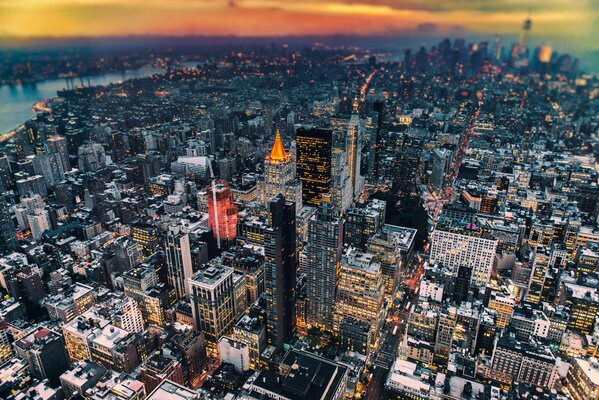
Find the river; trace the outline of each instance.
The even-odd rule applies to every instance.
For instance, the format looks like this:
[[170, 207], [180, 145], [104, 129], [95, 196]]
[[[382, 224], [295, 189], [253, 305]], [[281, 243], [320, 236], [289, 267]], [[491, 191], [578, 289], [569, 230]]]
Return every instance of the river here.
[[[6, 134], [28, 119], [35, 114], [31, 108], [33, 104], [41, 100], [49, 98], [56, 97], [58, 90], [66, 89], [66, 82], [64, 78], [59, 79], [50, 79], [35, 83], [22, 84], [10, 86], [5, 85], [0, 87], [0, 135]], [[154, 74], [163, 72], [165, 70], [149, 67], [145, 67], [139, 69], [120, 72], [115, 72], [81, 78], [75, 78], [71, 81], [76, 85], [81, 85], [82, 80], [87, 86], [88, 82], [93, 86], [104, 85], [120, 82], [130, 79], [146, 77]]]

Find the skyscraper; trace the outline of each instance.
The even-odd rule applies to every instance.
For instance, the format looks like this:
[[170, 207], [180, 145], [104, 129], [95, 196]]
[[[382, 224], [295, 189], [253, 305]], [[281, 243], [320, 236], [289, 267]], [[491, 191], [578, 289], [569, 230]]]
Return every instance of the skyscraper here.
[[369, 345], [373, 344], [383, 318], [384, 288], [384, 282], [380, 264], [374, 260], [374, 256], [369, 253], [364, 253], [353, 247], [349, 247], [345, 251], [341, 260], [340, 268], [339, 285], [336, 296], [335, 329], [339, 329], [339, 325], [344, 318], [350, 317], [366, 323], [370, 326]]
[[331, 168], [332, 146], [332, 131], [330, 130], [312, 128], [313, 129], [299, 128], [296, 135], [297, 149], [297, 173], [302, 183], [302, 203], [305, 205], [317, 206], [319, 204], [321, 195], [330, 193], [331, 187]]
[[433, 152], [432, 181], [432, 186], [435, 192], [442, 192], [445, 182], [445, 178], [448, 171], [451, 159], [451, 151], [444, 149], [435, 149]]
[[68, 151], [68, 145], [66, 137], [58, 135], [53, 135], [47, 139], [47, 143], [49, 151], [56, 154], [58, 159], [62, 165], [62, 170], [67, 173], [70, 169], [70, 163]]
[[267, 299], [267, 338], [269, 343], [281, 350], [286, 339], [290, 339], [295, 327], [295, 299], [296, 277], [296, 238], [295, 215], [295, 204], [287, 201], [281, 194], [271, 199], [269, 206], [269, 226], [264, 233], [265, 269], [265, 291]]
[[232, 333], [235, 320], [234, 310], [233, 269], [229, 267], [217, 264], [205, 264], [190, 278], [189, 282], [191, 293], [191, 304], [194, 327], [205, 334], [207, 350], [208, 353], [217, 353], [217, 343], [221, 337]]
[[270, 154], [266, 156], [264, 166], [264, 198], [266, 203], [270, 202], [272, 198], [280, 194], [284, 195], [289, 201], [295, 202], [297, 208], [301, 208], [302, 195], [301, 186], [301, 181], [296, 178], [296, 168], [295, 161], [292, 155], [286, 153], [281, 138], [279, 131], [277, 131], [274, 143]]
[[333, 331], [335, 297], [337, 287], [342, 246], [343, 219], [339, 217], [329, 195], [324, 194], [316, 214], [309, 220], [308, 231], [308, 244], [305, 249], [306, 263], [308, 308], [307, 315], [309, 324], [320, 326], [327, 330]]
[[209, 223], [218, 241], [226, 245], [235, 239], [236, 235], [237, 216], [237, 207], [233, 202], [233, 198], [232, 193], [226, 181], [222, 181], [215, 184], [213, 189], [212, 185], [207, 186]]
[[363, 191], [364, 179], [361, 175], [361, 157], [363, 137], [363, 130], [360, 124], [360, 119], [358, 111], [358, 100], [356, 99], [353, 105], [353, 110], [348, 127], [346, 139], [346, 145], [347, 161], [349, 168], [349, 173], [352, 190], [352, 198], [358, 198]]
[[15, 230], [8, 207], [7, 203], [6, 198], [3, 194], [0, 194], [0, 255], [2, 255], [10, 252], [16, 247], [17, 243], [15, 234]]
[[165, 247], [166, 251], [169, 283], [175, 288], [177, 298], [184, 298], [188, 293], [187, 282], [193, 273], [189, 234], [182, 231], [181, 226], [177, 225], [171, 225], [167, 233]]
[[345, 151], [339, 148], [335, 148], [332, 152], [331, 177], [331, 192], [332, 200], [338, 210], [343, 214], [350, 207], [353, 200], [353, 190], [350, 179], [346, 153]]

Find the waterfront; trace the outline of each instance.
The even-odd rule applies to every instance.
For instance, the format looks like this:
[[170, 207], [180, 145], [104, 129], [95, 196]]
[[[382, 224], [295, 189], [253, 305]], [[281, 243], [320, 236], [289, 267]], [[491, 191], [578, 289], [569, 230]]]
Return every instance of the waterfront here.
[[[0, 134], [5, 134], [14, 129], [34, 115], [35, 113], [32, 109], [32, 105], [44, 99], [55, 97], [58, 91], [66, 88], [67, 84], [65, 78], [56, 78], [34, 83], [27, 83], [10, 86], [6, 85], [0, 87]], [[146, 77], [164, 71], [161, 69], [149, 67], [144, 67], [139, 69], [108, 73], [102, 75], [98, 75], [80, 78], [74, 78], [70, 82], [76, 85], [89, 84], [93, 86], [102, 85], [119, 82], [130, 79]]]

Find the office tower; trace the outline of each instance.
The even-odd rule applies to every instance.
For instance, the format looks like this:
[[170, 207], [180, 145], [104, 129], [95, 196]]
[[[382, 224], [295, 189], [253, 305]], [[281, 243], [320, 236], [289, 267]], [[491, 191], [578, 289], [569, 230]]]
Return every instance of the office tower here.
[[518, 46], [519, 54], [519, 59], [523, 59], [527, 58], [528, 44], [529, 36], [532, 24], [531, 18], [527, 18], [523, 24]]
[[439, 263], [453, 271], [456, 275], [459, 266], [468, 266], [472, 268], [471, 288], [484, 288], [488, 282], [494, 263], [498, 241], [494, 238], [484, 233], [474, 225], [468, 224], [453, 224], [448, 221], [440, 221], [432, 234], [431, 242], [430, 259], [431, 263]]
[[122, 271], [126, 271], [138, 265], [144, 259], [141, 250], [141, 246], [136, 242], [125, 236], [118, 237], [113, 243], [112, 247], [115, 253], [115, 261], [118, 267]]
[[206, 356], [205, 342], [205, 338], [203, 333], [191, 330], [187, 330], [173, 336], [171, 340], [166, 345], [172, 355], [176, 357], [181, 363], [186, 384], [192, 387], [196, 387], [199, 379], [202, 374], [202, 370], [207, 363], [208, 359]]
[[546, 298], [549, 290], [544, 289], [547, 285], [546, 280], [548, 274], [552, 267], [557, 266], [564, 267], [567, 255], [567, 250], [556, 244], [549, 249], [538, 244], [531, 260], [531, 274], [525, 299], [527, 303], [538, 304]]
[[207, 352], [211, 354], [217, 354], [217, 344], [220, 337], [231, 334], [233, 330], [234, 318], [233, 269], [226, 266], [215, 264], [205, 264], [190, 279], [192, 317], [195, 329], [205, 333]]
[[456, 327], [457, 309], [454, 307], [450, 307], [439, 315], [437, 326], [436, 338], [435, 338], [433, 362], [436, 366], [444, 370], [447, 366], [448, 360], [451, 353], [454, 334]]
[[14, 357], [13, 356], [11, 345], [11, 337], [9, 339], [8, 330], [4, 328], [0, 330], [0, 365], [3, 365]]
[[190, 244], [190, 239], [189, 234], [183, 231], [181, 225], [171, 225], [168, 229], [165, 245], [169, 282], [176, 292], [177, 298], [181, 298], [185, 297], [189, 294], [187, 285], [188, 279], [193, 275], [193, 269]]
[[572, 293], [572, 297], [569, 302], [570, 310], [570, 316], [568, 322], [568, 328], [579, 332], [586, 335], [591, 335], [595, 329], [595, 323], [599, 310], [599, 296], [593, 291], [592, 293], [590, 288], [585, 288], [589, 290], [582, 293]]
[[66, 137], [58, 135], [53, 135], [47, 139], [48, 150], [52, 153], [56, 154], [58, 160], [62, 166], [62, 171], [66, 172], [70, 171], [70, 163], [68, 151], [68, 145]]
[[84, 172], [94, 172], [106, 167], [106, 157], [104, 148], [101, 144], [97, 143], [89, 143], [79, 147], [78, 152], [78, 165], [80, 170]]
[[41, 240], [43, 233], [51, 229], [51, 222], [48, 210], [36, 208], [33, 213], [27, 214], [27, 219], [31, 232], [31, 234], [34, 240]]
[[492, 60], [493, 62], [497, 62], [501, 60], [502, 50], [502, 40], [501, 36], [497, 34], [494, 39], [493, 45], [492, 56]]
[[384, 213], [383, 216], [382, 221], [381, 220], [379, 211], [371, 207], [367, 206], [365, 207], [360, 207], [350, 208], [345, 215], [344, 243], [351, 245], [360, 249], [363, 249], [368, 241], [379, 229], [384, 221]]
[[370, 326], [370, 337], [367, 344], [374, 345], [383, 318], [384, 288], [384, 283], [380, 264], [375, 261], [373, 255], [369, 253], [362, 253], [357, 249], [350, 246], [344, 252], [340, 264], [339, 282], [336, 295], [335, 314], [335, 330], [339, 331], [340, 324], [343, 319], [350, 317], [366, 323]]
[[333, 330], [335, 299], [342, 248], [342, 235], [344, 221], [337, 215], [337, 211], [331, 201], [330, 196], [325, 194], [322, 198], [316, 214], [310, 219], [308, 229], [308, 243], [304, 250], [306, 258], [307, 290], [308, 305], [307, 316], [309, 324], [320, 326], [329, 331]]
[[25, 197], [35, 195], [37, 194], [43, 197], [47, 197], [47, 190], [45, 181], [42, 175], [37, 175], [29, 176], [26, 174], [15, 174], [15, 176], [20, 178], [16, 180], [17, 190], [20, 197]]
[[297, 208], [301, 208], [302, 200], [301, 182], [296, 176], [296, 168], [295, 161], [291, 154], [286, 154], [279, 131], [277, 131], [274, 143], [270, 154], [266, 156], [264, 166], [264, 200], [266, 204], [274, 197], [280, 194], [284, 195], [286, 199], [295, 203]]
[[207, 186], [208, 200], [208, 205], [209, 223], [219, 243], [226, 247], [231, 242], [235, 240], [238, 215], [237, 214], [237, 207], [233, 202], [233, 197], [230, 189], [227, 183], [223, 181], [215, 184], [213, 189], [213, 185]]
[[0, 155], [0, 190], [3, 192], [8, 191], [14, 184], [14, 180], [12, 171], [9, 159], [7, 155], [3, 154], [4, 155]]
[[295, 204], [285, 200], [285, 196], [279, 195], [272, 198], [269, 204], [269, 225], [264, 234], [265, 270], [265, 292], [267, 300], [267, 320], [268, 324], [267, 331], [268, 343], [282, 350], [283, 345], [292, 335], [295, 329], [295, 300], [296, 278], [296, 237], [295, 214]]
[[[246, 297], [249, 304], [251, 304], [257, 301], [264, 291], [264, 267], [265, 261], [260, 248], [249, 246], [245, 246], [238, 251], [231, 264], [235, 271], [243, 274], [245, 278]], [[262, 234], [262, 244], [264, 239]]]
[[62, 166], [62, 162], [58, 159], [58, 155], [46, 151], [45, 153], [33, 156], [32, 162], [35, 174], [43, 176], [47, 188], [52, 188], [56, 184], [65, 179], [64, 171]]
[[59, 376], [67, 370], [69, 365], [68, 357], [62, 335], [52, 330], [39, 326], [33, 332], [14, 342], [14, 347], [17, 355], [27, 360], [30, 373], [35, 377], [41, 380], [47, 379], [52, 386], [57, 386], [59, 383]]
[[331, 188], [331, 169], [332, 147], [332, 131], [328, 130], [312, 128], [311, 129], [301, 128], [296, 132], [297, 152], [297, 174], [302, 182], [302, 204], [306, 205], [315, 206], [319, 205], [321, 194], [330, 194]]
[[141, 247], [142, 251], [145, 256], [149, 256], [155, 252], [159, 245], [158, 228], [155, 226], [147, 224], [135, 224], [131, 226], [131, 237], [134, 242], [138, 243]]
[[264, 322], [257, 317], [252, 317], [251, 315], [245, 314], [236, 324], [234, 327], [234, 337], [240, 342], [246, 345], [249, 350], [249, 367], [254, 370], [258, 370], [260, 365], [260, 356], [267, 345], [266, 332], [266, 328]]
[[573, 400], [587, 400], [599, 398], [599, 381], [597, 378], [599, 375], [599, 364], [596, 358], [587, 359], [583, 358], [575, 358], [570, 365], [565, 381], [565, 388]]
[[459, 305], [462, 301], [467, 301], [469, 293], [470, 288], [470, 284], [472, 277], [472, 268], [468, 266], [463, 265], [458, 267], [453, 296], [453, 300]]
[[551, 257], [549, 249], [542, 246], [537, 246], [531, 261], [532, 265], [532, 269], [526, 295], [526, 302], [534, 304], [539, 304], [542, 296], [545, 280], [550, 267], [550, 257]]
[[331, 167], [331, 194], [332, 200], [336, 207], [342, 214], [350, 207], [353, 200], [353, 191], [350, 179], [348, 166], [346, 152], [338, 148], [334, 148], [332, 152]]
[[385, 284], [385, 295], [390, 302], [394, 297], [402, 277], [402, 270], [412, 258], [415, 245], [416, 229], [396, 226], [395, 225], [385, 224], [382, 229], [369, 239], [366, 246], [367, 251], [373, 254], [377, 262], [380, 263]]
[[451, 151], [444, 149], [435, 149], [433, 152], [433, 161], [431, 181], [433, 190], [438, 193], [442, 191], [444, 187], [445, 183], [445, 179], [450, 167], [451, 159]]
[[5, 195], [0, 194], [0, 255], [3, 255], [12, 251], [16, 248], [17, 242], [15, 228], [13, 224], [8, 205]]
[[356, 98], [353, 105], [353, 111], [349, 121], [346, 139], [346, 149], [347, 161], [349, 169], [350, 182], [352, 189], [352, 198], [355, 199], [359, 198], [364, 188], [364, 179], [361, 174], [361, 159], [363, 136], [363, 129], [360, 123], [360, 119], [358, 111], [359, 102]]

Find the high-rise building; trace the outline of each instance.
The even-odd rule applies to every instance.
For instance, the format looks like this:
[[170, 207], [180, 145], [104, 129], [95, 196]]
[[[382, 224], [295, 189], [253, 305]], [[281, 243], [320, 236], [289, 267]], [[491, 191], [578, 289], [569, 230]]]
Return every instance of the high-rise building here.
[[59, 155], [48, 152], [33, 156], [32, 163], [36, 174], [43, 176], [47, 188], [51, 188], [65, 178], [62, 162], [59, 158]]
[[169, 283], [174, 287], [178, 298], [185, 297], [188, 293], [187, 283], [193, 272], [189, 233], [183, 232], [181, 225], [171, 225], [167, 233], [165, 246], [168, 270], [168, 275]]
[[449, 168], [451, 160], [451, 151], [441, 148], [443, 149], [435, 149], [433, 152], [433, 159], [432, 174], [431, 178], [432, 188], [437, 192], [442, 192], [445, 182], [446, 175], [449, 171]]
[[520, 59], [524, 59], [527, 57], [529, 36], [532, 25], [532, 22], [530, 18], [527, 18], [523, 24], [518, 46], [519, 54]]
[[331, 194], [332, 200], [338, 210], [343, 214], [351, 205], [353, 198], [353, 190], [350, 179], [346, 153], [345, 151], [339, 148], [334, 148], [332, 152], [331, 173]]
[[307, 318], [309, 324], [319, 326], [327, 330], [333, 331], [335, 298], [338, 281], [339, 270], [342, 248], [343, 219], [340, 218], [329, 195], [324, 194], [316, 214], [309, 220], [308, 233], [308, 243], [305, 248], [307, 283], [306, 289], [308, 302]]
[[28, 224], [31, 230], [31, 234], [34, 240], [40, 240], [44, 232], [51, 229], [51, 223], [50, 216], [47, 210], [43, 209], [37, 209], [32, 213], [27, 215]]
[[599, 364], [595, 358], [589, 360], [581, 358], [575, 358], [571, 364], [565, 380], [565, 386], [569, 395], [575, 400], [587, 400], [599, 398]]
[[12, 221], [6, 198], [3, 194], [0, 194], [0, 255], [8, 253], [12, 251], [16, 248], [17, 244], [15, 228]]
[[384, 210], [383, 213], [383, 218], [381, 218], [379, 211], [372, 207], [366, 206], [368, 207], [358, 207], [350, 208], [345, 215], [345, 223], [344, 242], [360, 249], [363, 249], [371, 237], [378, 232], [384, 220]]
[[48, 150], [53, 153], [59, 156], [57, 158], [62, 166], [62, 170], [67, 173], [70, 169], [70, 163], [68, 151], [68, 145], [66, 137], [58, 135], [53, 135], [48, 138], [47, 141]]
[[349, 169], [349, 173], [352, 190], [352, 198], [359, 198], [364, 188], [364, 179], [361, 173], [361, 158], [363, 138], [363, 129], [360, 123], [360, 119], [358, 111], [359, 104], [357, 98], [353, 105], [353, 111], [349, 121], [346, 139], [346, 146], [347, 162]]
[[234, 241], [236, 236], [237, 222], [238, 217], [237, 212], [237, 207], [233, 201], [233, 195], [226, 181], [216, 182], [215, 186], [209, 185], [207, 188], [209, 223], [218, 241], [226, 246], [232, 241]]
[[543, 300], [546, 277], [550, 269], [555, 265], [560, 265], [566, 260], [567, 254], [566, 249], [555, 245], [550, 249], [537, 244], [537, 246], [531, 261], [532, 269], [525, 300], [529, 303], [538, 304]]
[[341, 259], [339, 281], [336, 297], [335, 318], [335, 330], [338, 331], [341, 322], [344, 318], [351, 317], [357, 320], [365, 322], [370, 326], [370, 336], [369, 345], [373, 345], [383, 319], [384, 289], [384, 282], [380, 264], [375, 261], [373, 255], [368, 253], [363, 253], [352, 247], [347, 247]]
[[284, 342], [292, 336], [295, 326], [295, 300], [296, 278], [296, 238], [295, 215], [295, 204], [286, 200], [280, 193], [269, 202], [269, 225], [264, 234], [265, 270], [265, 292], [267, 300], [267, 335], [269, 344], [282, 349]]
[[484, 233], [474, 225], [452, 224], [448, 221], [442, 220], [437, 226], [432, 234], [430, 256], [431, 263], [439, 263], [445, 266], [457, 274], [457, 269], [463, 265], [471, 267], [472, 271], [471, 287], [484, 288], [488, 282], [495, 259], [496, 251], [498, 243], [497, 239], [490, 237]]
[[297, 174], [302, 182], [302, 204], [314, 206], [319, 205], [321, 194], [329, 194], [331, 190], [331, 166], [333, 135], [331, 130], [320, 129], [312, 128], [313, 129], [299, 128], [296, 134], [297, 150]]
[[219, 339], [223, 336], [230, 335], [233, 330], [233, 325], [235, 321], [234, 306], [233, 269], [226, 266], [215, 264], [205, 264], [189, 280], [191, 292], [191, 303], [194, 327], [205, 334], [207, 352], [214, 354], [218, 353], [217, 344]]
[[297, 208], [301, 208], [302, 200], [301, 182], [296, 176], [296, 166], [292, 154], [286, 154], [279, 131], [277, 131], [274, 144], [270, 153], [266, 156], [264, 166], [264, 200], [266, 204], [274, 197], [280, 194], [284, 195], [286, 199], [295, 203]]

